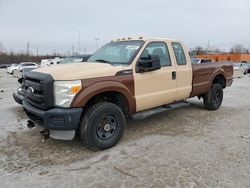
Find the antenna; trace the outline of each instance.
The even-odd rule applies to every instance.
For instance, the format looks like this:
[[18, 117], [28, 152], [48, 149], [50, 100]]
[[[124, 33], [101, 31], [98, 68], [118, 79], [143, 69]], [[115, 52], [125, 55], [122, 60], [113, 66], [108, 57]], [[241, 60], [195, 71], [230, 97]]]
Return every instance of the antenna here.
[[28, 40], [27, 47], [27, 53], [29, 56], [29, 51], [30, 45]]

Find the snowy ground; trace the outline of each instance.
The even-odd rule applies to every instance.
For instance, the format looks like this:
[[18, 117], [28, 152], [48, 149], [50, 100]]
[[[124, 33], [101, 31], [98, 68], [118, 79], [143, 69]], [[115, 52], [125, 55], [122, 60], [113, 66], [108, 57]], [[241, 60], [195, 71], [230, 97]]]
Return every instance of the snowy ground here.
[[202, 102], [195, 99], [189, 100], [190, 105], [154, 116], [141, 121], [129, 121], [123, 137], [119, 144], [109, 150], [98, 152], [92, 152], [81, 145], [79, 141], [57, 141], [49, 139], [43, 144], [41, 134], [35, 129], [29, 130], [26, 126], [27, 118], [20, 105], [16, 104], [12, 98], [12, 94], [18, 86], [17, 79], [8, 74], [4, 70], [0, 70], [0, 124], [1, 128], [0, 135], [0, 187], [94, 187], [214, 187], [250, 187], [250, 76], [235, 80], [232, 86], [224, 91], [224, 101], [222, 106], [218, 111], [212, 112], [203, 109]]

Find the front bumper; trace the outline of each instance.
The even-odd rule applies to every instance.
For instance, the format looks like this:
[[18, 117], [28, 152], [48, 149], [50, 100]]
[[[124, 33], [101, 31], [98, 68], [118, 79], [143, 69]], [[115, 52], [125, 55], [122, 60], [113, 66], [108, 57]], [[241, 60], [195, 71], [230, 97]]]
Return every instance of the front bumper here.
[[74, 130], [78, 129], [82, 112], [82, 108], [74, 108], [68, 109], [58, 108], [54, 108], [50, 110], [44, 111], [37, 108], [31, 105], [24, 99], [23, 99], [22, 103], [25, 111], [29, 118], [36, 123], [37, 123], [42, 127], [46, 129], [59, 130]]
[[13, 92], [13, 97], [16, 102], [21, 105], [22, 105], [22, 102], [24, 98], [25, 97], [17, 92], [15, 92], [14, 94]]

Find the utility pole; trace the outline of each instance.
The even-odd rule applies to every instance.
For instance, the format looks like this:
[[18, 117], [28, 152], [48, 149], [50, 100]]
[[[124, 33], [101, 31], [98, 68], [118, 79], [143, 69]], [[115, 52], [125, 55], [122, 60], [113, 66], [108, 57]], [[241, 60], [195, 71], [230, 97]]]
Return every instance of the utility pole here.
[[72, 45], [72, 56], [74, 56], [74, 45]]
[[207, 54], [208, 54], [210, 47], [210, 40], [208, 40], [207, 47]]
[[38, 46], [36, 47], [37, 57], [39, 56], [39, 47]]
[[101, 39], [98, 37], [93, 38], [95, 39], [96, 43], [96, 52], [98, 48], [98, 41]]
[[28, 40], [27, 47], [27, 55], [29, 55], [29, 51], [30, 45]]

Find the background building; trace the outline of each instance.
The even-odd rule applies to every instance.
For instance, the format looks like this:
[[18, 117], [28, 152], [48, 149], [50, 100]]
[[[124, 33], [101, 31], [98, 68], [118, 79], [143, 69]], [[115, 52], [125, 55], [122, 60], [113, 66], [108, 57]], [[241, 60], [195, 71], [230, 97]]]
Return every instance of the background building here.
[[242, 54], [239, 53], [235, 54], [208, 54], [196, 55], [196, 58], [199, 58], [212, 59], [213, 62], [227, 61], [236, 62], [250, 62], [250, 54]]

